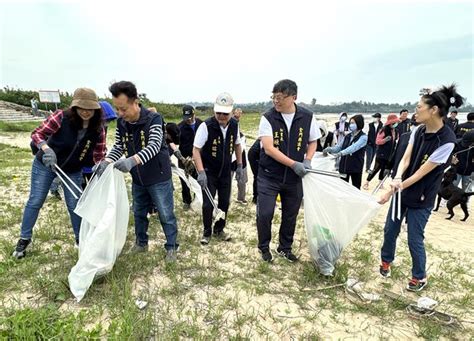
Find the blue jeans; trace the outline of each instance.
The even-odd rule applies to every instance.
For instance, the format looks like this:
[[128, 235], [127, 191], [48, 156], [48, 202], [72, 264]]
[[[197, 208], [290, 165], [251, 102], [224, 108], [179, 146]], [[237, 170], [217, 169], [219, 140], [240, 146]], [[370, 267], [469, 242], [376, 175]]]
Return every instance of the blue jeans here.
[[392, 221], [391, 216], [392, 204], [390, 207], [388, 212], [384, 229], [384, 240], [381, 252], [381, 259], [385, 262], [392, 263], [395, 256], [396, 240], [400, 232], [401, 223], [406, 215], [407, 220], [408, 238], [408, 245], [412, 260], [412, 277], [420, 280], [426, 278], [426, 254], [424, 244], [424, 230], [430, 216], [432, 208], [411, 208], [407, 207], [402, 204], [401, 211], [401, 220], [396, 219]]
[[367, 145], [366, 148], [366, 171], [370, 170], [371, 165], [374, 157], [375, 155], [375, 146], [369, 145]]
[[143, 186], [133, 183], [132, 185], [133, 207], [135, 223], [136, 245], [145, 246], [148, 244], [148, 234], [147, 234], [149, 223], [148, 216], [149, 208], [155, 205], [158, 211], [158, 216], [166, 237], [165, 250], [178, 249], [177, 236], [178, 232], [177, 227], [177, 221], [174, 212], [173, 184], [171, 178], [170, 180], [147, 186]]
[[[47, 196], [51, 185], [56, 176], [57, 175], [35, 158], [32, 165], [31, 184], [30, 195], [25, 207], [22, 220], [20, 237], [24, 239], [31, 239], [33, 228], [36, 222], [40, 210]], [[81, 218], [77, 215], [74, 212], [78, 200], [74, 198], [70, 191], [65, 187], [64, 192], [65, 201], [70, 216], [71, 222], [75, 236], [76, 242], [79, 240], [79, 233], [81, 222]], [[66, 173], [76, 185], [80, 187], [82, 180], [82, 173], [80, 171], [73, 173]], [[75, 191], [75, 195], [79, 196], [79, 192]], [[74, 190], [75, 190], [72, 185], [68, 185]]]

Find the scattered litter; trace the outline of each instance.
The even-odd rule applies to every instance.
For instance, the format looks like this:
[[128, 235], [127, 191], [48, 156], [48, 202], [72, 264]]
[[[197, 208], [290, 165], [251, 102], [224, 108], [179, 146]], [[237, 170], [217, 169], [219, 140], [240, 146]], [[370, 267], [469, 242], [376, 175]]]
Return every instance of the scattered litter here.
[[380, 295], [372, 293], [366, 292], [364, 289], [365, 283], [353, 278], [348, 278], [345, 290], [347, 295], [349, 299], [354, 298], [358, 299], [364, 303], [370, 303], [378, 301], [381, 299]]
[[137, 299], [135, 302], [135, 304], [138, 308], [139, 310], [143, 310], [148, 304], [148, 302], [146, 301], [142, 301], [144, 300]]

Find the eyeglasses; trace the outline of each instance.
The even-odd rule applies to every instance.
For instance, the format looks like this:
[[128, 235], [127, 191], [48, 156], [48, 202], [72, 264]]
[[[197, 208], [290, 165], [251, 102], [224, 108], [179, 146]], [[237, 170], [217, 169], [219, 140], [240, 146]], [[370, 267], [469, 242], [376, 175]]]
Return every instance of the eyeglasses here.
[[271, 99], [276, 102], [280, 102], [289, 97], [290, 97], [290, 95], [282, 96], [278, 95], [278, 96], [273, 95], [269, 97], [271, 98]]
[[229, 113], [217, 112], [214, 114], [218, 115], [222, 115], [227, 116], [231, 114]]

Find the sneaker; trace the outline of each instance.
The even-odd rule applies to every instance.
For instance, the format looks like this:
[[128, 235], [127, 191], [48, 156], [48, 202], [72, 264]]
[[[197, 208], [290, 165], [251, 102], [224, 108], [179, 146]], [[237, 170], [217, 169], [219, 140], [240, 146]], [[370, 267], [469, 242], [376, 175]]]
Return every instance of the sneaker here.
[[143, 253], [148, 251], [148, 245], [141, 246], [141, 245], [136, 244], [132, 247], [131, 252], [132, 253]]
[[425, 278], [421, 280], [415, 279], [417, 278], [412, 278], [410, 282], [408, 284], [406, 289], [410, 291], [417, 292], [418, 292], [424, 289], [427, 284], [427, 279]]
[[177, 260], [177, 253], [175, 249], [169, 249], [171, 250], [167, 250], [165, 260], [168, 263], [175, 263]]
[[211, 239], [211, 236], [203, 236], [200, 241], [201, 245], [208, 245]]
[[259, 251], [261, 252], [262, 260], [266, 262], [271, 263], [273, 259], [272, 255], [269, 249]]
[[290, 262], [297, 262], [298, 260], [298, 259], [291, 251], [282, 251], [284, 250], [278, 251], [277, 249], [277, 252], [280, 256], [285, 258]]
[[22, 239], [20, 238], [17, 243], [15, 250], [12, 255], [14, 257], [18, 259], [25, 257], [27, 248], [31, 243], [31, 239]]
[[237, 199], [236, 202], [240, 204], [245, 205], [248, 203], [247, 200], [244, 199], [242, 200]]
[[389, 278], [391, 275], [390, 263], [388, 262], [382, 261], [382, 263], [379, 268], [379, 271], [381, 275], [385, 278]]
[[215, 238], [221, 241], [231, 241], [232, 237], [228, 234], [225, 232], [221, 231], [220, 233], [214, 234]]

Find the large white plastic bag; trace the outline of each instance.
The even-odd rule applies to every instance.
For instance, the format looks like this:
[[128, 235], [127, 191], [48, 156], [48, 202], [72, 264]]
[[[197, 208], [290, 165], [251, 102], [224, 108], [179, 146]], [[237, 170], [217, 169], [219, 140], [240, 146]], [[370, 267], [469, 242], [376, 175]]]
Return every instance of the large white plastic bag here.
[[362, 227], [368, 224], [375, 215], [381, 206], [374, 197], [359, 190], [350, 184], [337, 177], [308, 173], [303, 178], [304, 206], [304, 216], [310, 253], [322, 274], [327, 275], [333, 275], [334, 266], [341, 253]]
[[316, 152], [311, 162], [312, 168], [317, 170], [328, 171], [337, 171], [336, 166], [336, 158], [330, 154], [328, 156], [324, 157], [322, 152]]
[[82, 299], [96, 276], [103, 275], [110, 272], [125, 243], [129, 218], [129, 203], [123, 173], [109, 165], [100, 178], [94, 176], [79, 200], [74, 213], [82, 217], [79, 239], [79, 260], [71, 270], [68, 278], [71, 291], [76, 298], [78, 302]]
[[197, 181], [191, 176], [187, 177], [185, 172], [183, 169], [173, 166], [172, 169], [173, 174], [179, 176], [187, 185], [190, 189], [195, 195], [194, 199], [191, 203], [191, 209], [196, 212], [202, 213], [202, 209], [203, 199], [201, 187]]

